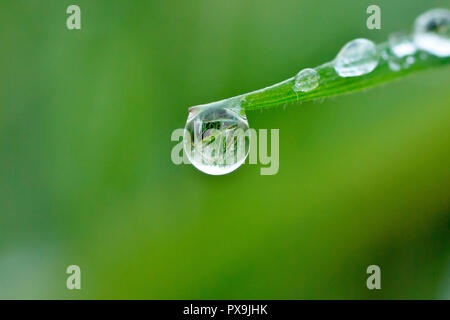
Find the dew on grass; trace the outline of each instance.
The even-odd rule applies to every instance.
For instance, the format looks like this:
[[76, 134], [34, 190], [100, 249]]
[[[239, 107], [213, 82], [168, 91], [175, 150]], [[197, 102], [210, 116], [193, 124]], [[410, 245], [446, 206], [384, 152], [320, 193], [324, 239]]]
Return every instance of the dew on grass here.
[[393, 60], [389, 60], [388, 63], [388, 65], [390, 69], [391, 70], [395, 72], [400, 71], [401, 69], [401, 68], [400, 64], [399, 64]]
[[296, 92], [300, 91], [303, 92], [307, 92], [313, 90], [318, 87], [320, 77], [316, 70], [309, 68], [307, 68], [302, 70], [296, 75], [295, 79], [295, 83], [292, 89]]
[[436, 9], [432, 9], [422, 14], [416, 18], [414, 26], [414, 44], [420, 49], [438, 57], [446, 57], [450, 56], [450, 11], [447, 9], [442, 9], [438, 8]]
[[386, 50], [382, 50], [384, 51], [381, 51], [381, 57], [382, 59], [387, 61], [388, 59], [389, 61], [389, 55], [387, 51]]
[[415, 53], [417, 49], [414, 43], [406, 33], [400, 32], [395, 32], [389, 35], [389, 45], [392, 52], [399, 58], [401, 58], [405, 56], [411, 55]]
[[249, 151], [249, 137], [246, 132], [249, 127], [244, 110], [241, 109], [239, 101], [234, 98], [213, 103], [189, 108], [189, 113], [184, 133], [184, 150], [189, 160], [196, 168], [205, 173], [213, 175], [221, 175], [229, 173], [235, 170], [244, 163]]
[[363, 38], [358, 38], [347, 43], [340, 51], [334, 61], [334, 68], [338, 75], [342, 77], [352, 77], [359, 76], [370, 73], [377, 67], [379, 60], [377, 53], [375, 44], [371, 41]]
[[408, 56], [406, 59], [405, 63], [409, 65], [409, 66], [413, 64], [414, 64], [415, 60], [416, 59], [412, 56]]
[[421, 52], [419, 56], [421, 60], [426, 60], [428, 58], [428, 54], [424, 53], [426, 52]]

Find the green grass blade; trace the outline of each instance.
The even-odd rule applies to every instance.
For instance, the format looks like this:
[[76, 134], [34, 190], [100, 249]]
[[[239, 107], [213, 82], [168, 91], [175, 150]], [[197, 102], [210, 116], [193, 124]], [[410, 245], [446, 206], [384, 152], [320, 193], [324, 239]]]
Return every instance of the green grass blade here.
[[403, 65], [405, 58], [400, 59], [395, 56], [389, 48], [389, 44], [387, 42], [376, 45], [379, 63], [373, 71], [364, 75], [353, 77], [342, 77], [337, 74], [333, 66], [333, 61], [324, 64], [315, 68], [320, 77], [319, 86], [315, 89], [308, 92], [295, 92], [292, 88], [295, 82], [295, 76], [284, 81], [269, 87], [228, 99], [234, 101], [240, 101], [241, 108], [245, 110], [254, 110], [264, 108], [272, 108], [291, 103], [312, 101], [318, 99], [322, 99], [369, 88], [400, 78], [419, 71], [450, 64], [450, 57], [437, 57], [420, 50], [409, 56], [414, 59], [414, 63], [406, 67], [402, 65], [400, 70], [394, 72], [389, 66], [389, 61], [397, 60]]

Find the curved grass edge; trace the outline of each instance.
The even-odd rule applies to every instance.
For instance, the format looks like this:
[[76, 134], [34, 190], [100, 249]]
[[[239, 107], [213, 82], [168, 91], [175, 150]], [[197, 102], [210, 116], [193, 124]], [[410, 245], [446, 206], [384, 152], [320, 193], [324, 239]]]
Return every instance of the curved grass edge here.
[[[414, 58], [414, 62], [404, 67], [407, 57], [401, 58], [396, 57], [390, 49], [388, 41], [376, 46], [377, 54], [379, 58], [379, 62], [376, 68], [371, 72], [364, 75], [353, 77], [342, 77], [338, 75], [334, 69], [334, 62], [332, 61], [319, 66], [315, 68], [320, 77], [319, 86], [315, 89], [308, 92], [295, 92], [293, 88], [295, 81], [295, 76], [271, 86], [224, 100], [230, 100], [232, 105], [239, 105], [241, 109], [245, 111], [272, 108], [299, 102], [305, 102], [323, 99], [366, 89], [380, 85], [406, 76], [421, 71], [444, 66], [450, 64], [450, 57], [440, 57], [434, 56], [425, 51], [418, 50], [413, 54], [408, 56], [410, 60]], [[393, 71], [388, 64], [393, 61], [401, 65], [401, 69], [397, 71]]]

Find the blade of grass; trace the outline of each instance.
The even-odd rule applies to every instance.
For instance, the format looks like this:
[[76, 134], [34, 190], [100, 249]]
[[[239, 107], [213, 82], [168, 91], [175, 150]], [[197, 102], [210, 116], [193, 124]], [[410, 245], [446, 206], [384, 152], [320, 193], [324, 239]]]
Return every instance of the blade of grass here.
[[393, 71], [389, 66], [389, 61], [399, 61], [403, 63], [405, 59], [400, 59], [395, 56], [390, 49], [387, 41], [376, 46], [377, 52], [380, 58], [377, 67], [371, 72], [364, 75], [353, 77], [342, 77], [338, 75], [334, 69], [334, 65], [333, 61], [324, 64], [315, 68], [320, 77], [319, 86], [315, 89], [308, 92], [295, 92], [292, 87], [295, 85], [295, 76], [269, 87], [228, 99], [232, 105], [239, 105], [244, 111], [278, 107], [287, 104], [317, 100], [361, 90], [376, 86], [408, 75], [416, 72], [450, 64], [450, 57], [439, 57], [431, 55], [424, 51], [418, 50], [410, 56], [415, 61], [407, 67], [402, 67], [397, 71]]

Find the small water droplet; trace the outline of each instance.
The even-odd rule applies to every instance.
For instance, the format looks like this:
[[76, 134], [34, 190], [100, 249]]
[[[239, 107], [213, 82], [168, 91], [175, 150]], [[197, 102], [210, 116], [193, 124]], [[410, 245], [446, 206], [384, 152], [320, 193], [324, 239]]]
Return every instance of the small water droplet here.
[[235, 98], [209, 104], [193, 107], [189, 109], [189, 114], [184, 133], [184, 150], [189, 160], [196, 168], [205, 173], [213, 175], [221, 175], [229, 173], [235, 170], [244, 163], [249, 151], [249, 138], [247, 130], [249, 127], [244, 111], [239, 108], [239, 101]]
[[450, 56], [450, 11], [446, 9], [441, 9], [432, 9], [422, 14], [416, 19], [414, 27], [414, 42], [418, 48], [439, 57], [445, 57]]
[[389, 68], [393, 71], [396, 72], [400, 70], [401, 68], [401, 66], [399, 64], [392, 60], [389, 60], [388, 63]]
[[405, 56], [414, 54], [417, 50], [416, 47], [407, 34], [403, 32], [396, 32], [389, 35], [389, 43], [391, 51], [398, 57], [401, 58]]
[[404, 69], [408, 69], [415, 61], [415, 58], [411, 56], [408, 56], [403, 63], [403, 67]]
[[420, 56], [419, 56], [421, 60], [426, 60], [428, 57], [429, 56], [425, 53], [424, 52], [420, 53]]
[[307, 68], [302, 70], [296, 75], [295, 79], [295, 83], [292, 89], [296, 92], [300, 91], [305, 92], [307, 92], [313, 90], [318, 87], [320, 77], [316, 70], [309, 68]]
[[334, 70], [342, 77], [353, 77], [363, 75], [372, 72], [376, 67], [378, 65], [379, 57], [377, 53], [375, 44], [369, 40], [360, 38], [351, 41], [342, 48], [338, 54], [334, 62]]

